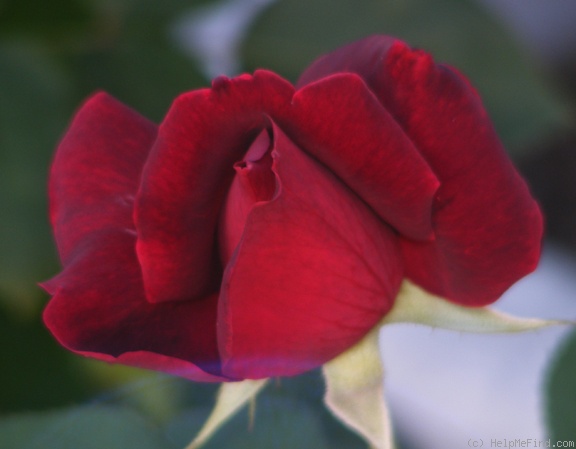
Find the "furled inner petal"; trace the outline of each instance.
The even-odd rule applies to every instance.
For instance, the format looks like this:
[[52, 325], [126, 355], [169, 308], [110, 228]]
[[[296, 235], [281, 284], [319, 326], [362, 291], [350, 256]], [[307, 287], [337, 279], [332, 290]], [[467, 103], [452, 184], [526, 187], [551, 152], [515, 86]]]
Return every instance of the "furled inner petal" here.
[[138, 234], [137, 253], [142, 269], [147, 299], [151, 302], [176, 301], [199, 299], [218, 290], [221, 277], [221, 268], [216, 240], [219, 216], [235, 172], [233, 165], [243, 157], [253, 140], [266, 124], [267, 114], [274, 116], [289, 105], [294, 89], [289, 83], [271, 72], [257, 71], [253, 76], [243, 75], [233, 79], [218, 78], [211, 89], [200, 90], [184, 94], [175, 101], [159, 130], [159, 135], [144, 169], [135, 207], [135, 221]]
[[270, 138], [267, 130], [263, 130], [251, 145], [243, 161], [233, 164], [236, 174], [233, 180], [221, 215], [219, 229], [220, 256], [224, 267], [228, 263], [242, 236], [248, 215], [255, 204], [272, 199], [276, 189], [275, 175], [272, 171], [272, 158], [270, 150]]
[[277, 126], [273, 123], [273, 169], [278, 185], [272, 200], [255, 202], [246, 218], [241, 238], [226, 267], [219, 303], [218, 340], [225, 375], [244, 378], [257, 378], [297, 374], [321, 365], [359, 341], [391, 308], [402, 278], [403, 269], [396, 233], [378, 218], [371, 209], [334, 174], [295, 145]]

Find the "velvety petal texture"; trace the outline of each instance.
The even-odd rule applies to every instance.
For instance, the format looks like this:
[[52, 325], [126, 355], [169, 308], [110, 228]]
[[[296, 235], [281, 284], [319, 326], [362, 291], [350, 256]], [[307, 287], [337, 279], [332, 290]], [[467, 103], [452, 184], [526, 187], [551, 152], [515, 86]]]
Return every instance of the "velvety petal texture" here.
[[144, 169], [135, 207], [135, 217], [138, 234], [137, 252], [142, 268], [148, 301], [155, 302], [188, 300], [218, 291], [221, 272], [216, 249], [215, 230], [222, 205], [234, 173], [233, 164], [242, 158], [252, 141], [265, 125], [267, 115], [278, 113], [289, 104], [294, 88], [284, 80], [271, 72], [259, 71], [253, 76], [245, 75], [232, 79], [220, 78], [214, 81], [212, 89], [199, 90], [184, 94], [175, 101], [159, 129], [159, 135]]
[[105, 94], [97, 94], [86, 102], [75, 118], [60, 145], [52, 166], [49, 187], [51, 217], [64, 271], [43, 285], [54, 296], [44, 311], [45, 323], [64, 346], [76, 352], [107, 361], [115, 361], [176, 374], [193, 380], [208, 381], [221, 381], [219, 359], [216, 340], [217, 295], [195, 302], [155, 306], [146, 301], [139, 267], [135, 252], [136, 235], [132, 220], [133, 204], [142, 168], [156, 135], [156, 126]]
[[432, 224], [432, 204], [439, 182], [432, 170], [402, 129], [358, 76], [350, 74], [338, 74], [320, 80], [303, 88], [296, 93], [292, 101], [297, 128], [293, 132], [306, 150], [325, 164], [351, 188], [367, 202], [382, 219], [403, 234], [417, 240], [426, 240], [433, 237]]
[[398, 244], [393, 230], [381, 222], [364, 202], [344, 185], [335, 175], [296, 146], [278, 127], [273, 126], [273, 169], [278, 181], [277, 193], [271, 201], [256, 203], [246, 221], [243, 235], [224, 273], [219, 314], [219, 342], [225, 372], [244, 378], [297, 374], [323, 364], [363, 337], [392, 306], [402, 278], [402, 263]]
[[417, 242], [404, 232], [402, 242], [406, 266], [406, 276], [433, 293], [465, 305], [480, 306], [494, 302], [512, 283], [534, 270], [539, 259], [543, 225], [541, 214], [526, 185], [510, 162], [481, 103], [479, 96], [464, 77], [448, 66], [435, 64], [430, 55], [422, 51], [410, 49], [406, 44], [387, 36], [373, 36], [344, 47], [319, 59], [304, 72], [297, 85], [304, 86], [336, 73], [355, 73], [362, 77], [428, 163], [440, 182], [433, 208], [432, 220], [435, 237], [432, 242]]
[[58, 148], [51, 168], [49, 190], [51, 219], [64, 270], [42, 286], [53, 296], [44, 313], [45, 324], [65, 347], [85, 356], [162, 371], [199, 381], [228, 381], [295, 375], [329, 362], [362, 340], [391, 309], [405, 277], [422, 289], [464, 306], [481, 306], [495, 301], [510, 285], [536, 267], [540, 251], [542, 216], [527, 187], [505, 154], [476, 92], [462, 75], [391, 37], [374, 36], [342, 48], [317, 60], [301, 77], [297, 89], [279, 76], [264, 70], [230, 79], [217, 77], [211, 88], [192, 91], [178, 96], [159, 127], [103, 93], [92, 96], [78, 112]]
[[149, 149], [156, 136], [157, 129], [155, 125], [104, 93], [98, 93], [88, 100], [77, 114], [59, 147], [52, 165], [49, 181], [50, 217], [62, 263], [66, 265], [83, 252], [87, 241], [99, 244], [97, 234], [108, 231], [134, 233], [132, 218], [133, 202], [143, 164], [148, 155]]

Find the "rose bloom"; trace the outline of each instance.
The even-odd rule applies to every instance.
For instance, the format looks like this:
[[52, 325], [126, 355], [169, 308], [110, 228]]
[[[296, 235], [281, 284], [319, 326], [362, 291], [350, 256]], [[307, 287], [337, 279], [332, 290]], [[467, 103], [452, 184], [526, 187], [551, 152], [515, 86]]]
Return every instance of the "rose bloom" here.
[[302, 75], [295, 87], [273, 72], [260, 70], [251, 75], [214, 79], [212, 88], [186, 92], [176, 99], [159, 127], [104, 93], [96, 94], [81, 107], [56, 151], [49, 180], [50, 215], [64, 271], [42, 286], [53, 296], [44, 313], [45, 323], [61, 344], [77, 353], [107, 361], [162, 371], [197, 381], [226, 381], [295, 375], [322, 365], [358, 342], [391, 310], [403, 279], [462, 306], [476, 307], [493, 303], [509, 286], [535, 268], [540, 254], [542, 216], [526, 185], [506, 155], [477, 93], [459, 72], [389, 36], [373, 36], [341, 48], [316, 60]]

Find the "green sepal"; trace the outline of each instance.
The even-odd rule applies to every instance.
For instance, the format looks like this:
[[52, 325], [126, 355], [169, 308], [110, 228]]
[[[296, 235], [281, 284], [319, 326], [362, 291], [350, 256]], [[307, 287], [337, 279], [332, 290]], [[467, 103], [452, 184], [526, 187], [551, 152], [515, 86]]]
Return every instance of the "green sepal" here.
[[323, 372], [326, 384], [326, 392], [324, 400], [327, 407], [338, 419], [365, 439], [369, 444], [371, 449], [393, 449], [392, 427], [383, 394], [383, 371], [380, 354], [379, 343], [379, 329], [375, 328], [357, 344], [323, 366]]
[[215, 406], [204, 425], [191, 443], [184, 449], [198, 449], [229, 419], [244, 406], [256, 397], [256, 396], [264, 387], [267, 383], [269, 379], [262, 379], [258, 380], [246, 380], [238, 382], [223, 383], [220, 388], [217, 397]]
[[566, 321], [516, 317], [484, 307], [471, 307], [461, 306], [434, 295], [405, 280], [395, 301], [394, 308], [381, 320], [381, 325], [396, 323], [413, 323], [451, 330], [475, 333], [508, 333], [530, 331], [561, 324], [572, 324]]
[[325, 399], [326, 406], [342, 422], [363, 437], [369, 444], [371, 449], [394, 449], [391, 423], [383, 396], [383, 371], [379, 346], [379, 332], [382, 326], [394, 323], [414, 323], [451, 330], [478, 333], [505, 333], [531, 331], [551, 326], [570, 323], [557, 320], [547, 320], [516, 317], [483, 307], [467, 307], [456, 304], [434, 295], [405, 280], [402, 285], [393, 308], [375, 328], [356, 345], [324, 365], [323, 370], [327, 388]]

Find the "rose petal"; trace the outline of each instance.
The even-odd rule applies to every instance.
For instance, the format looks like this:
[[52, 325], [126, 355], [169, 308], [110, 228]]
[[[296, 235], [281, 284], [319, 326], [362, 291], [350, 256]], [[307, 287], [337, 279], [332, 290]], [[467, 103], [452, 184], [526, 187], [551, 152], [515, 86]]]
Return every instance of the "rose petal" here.
[[176, 100], [159, 130], [159, 136], [146, 165], [137, 199], [135, 212], [138, 234], [137, 253], [142, 267], [148, 300], [152, 302], [194, 299], [216, 291], [221, 276], [215, 240], [218, 218], [226, 193], [234, 174], [233, 164], [242, 158], [248, 147], [265, 124], [267, 115], [288, 106], [294, 90], [290, 84], [271, 72], [257, 71], [254, 76], [245, 75], [229, 80], [221, 78], [215, 81], [212, 89], [196, 91], [183, 95]]
[[524, 182], [509, 161], [477, 94], [464, 77], [449, 67], [434, 64], [430, 56], [420, 51], [413, 51], [396, 39], [386, 36], [372, 36], [344, 47], [317, 60], [304, 73], [299, 81], [299, 87], [334, 73], [352, 72], [360, 75], [402, 127], [433, 169], [441, 183], [435, 203], [433, 220], [436, 237], [434, 242], [414, 242], [404, 238], [403, 246], [407, 267], [407, 276], [420, 285], [435, 294], [465, 305], [480, 306], [493, 302], [514, 282], [535, 268], [539, 259], [542, 230], [542, 217]]
[[306, 85], [336, 73], [355, 73], [361, 76], [372, 90], [375, 86], [375, 79], [381, 71], [383, 62], [388, 51], [394, 43], [401, 42], [392, 36], [379, 35], [375, 35], [360, 40], [344, 46], [317, 59], [302, 73], [296, 85], [299, 90]]
[[293, 100], [293, 109], [296, 123], [290, 134], [298, 137], [298, 143], [310, 153], [324, 163], [376, 211], [379, 216], [402, 234], [413, 239], [424, 240], [432, 237], [432, 204], [439, 182], [427, 163], [391, 115], [386, 111], [360, 78], [353, 74], [338, 74], [308, 85], [297, 92]]
[[493, 302], [518, 279], [534, 270], [539, 260], [543, 226], [541, 214], [526, 185], [509, 160], [482, 105], [478, 96], [463, 77], [447, 67], [434, 64], [430, 56], [421, 51], [412, 51], [404, 45], [396, 44], [389, 51], [382, 71], [379, 95], [407, 132], [433, 168], [441, 182], [434, 208], [435, 242], [422, 243], [403, 240], [407, 277], [431, 292], [465, 305], [482, 306]]
[[242, 239], [225, 272], [220, 301], [218, 334], [224, 373], [233, 377], [258, 378], [282, 375], [294, 375], [319, 366], [359, 341], [391, 307], [402, 279], [402, 264], [394, 232], [377, 218], [370, 209], [332, 173], [297, 147], [274, 124], [274, 170], [278, 178], [278, 192], [273, 200], [255, 205], [248, 217]]
[[269, 151], [271, 141], [267, 130], [263, 130], [255, 140], [245, 156], [246, 160], [235, 164], [234, 168], [236, 172], [228, 193], [227, 198], [220, 215], [219, 232], [219, 240], [220, 256], [223, 266], [227, 265], [241, 238], [246, 224], [246, 220], [250, 212], [256, 203], [272, 199], [276, 190], [276, 178], [272, 170], [272, 157]]
[[135, 112], [104, 93], [98, 93], [88, 100], [77, 114], [60, 144], [51, 168], [49, 184], [50, 216], [61, 259], [65, 265], [74, 256], [76, 250], [83, 250], [82, 241], [96, 231], [108, 228], [134, 229], [132, 218], [133, 199], [138, 186], [141, 169], [156, 135], [156, 126]]
[[135, 232], [132, 220], [133, 198], [138, 186], [140, 172], [156, 134], [154, 125], [107, 95], [102, 93], [91, 98], [78, 113], [59, 147], [51, 169], [50, 186], [51, 217], [64, 268], [63, 272], [42, 286], [54, 295], [44, 312], [45, 323], [62, 345], [76, 352], [101, 359], [178, 374], [196, 380], [215, 381], [223, 379], [199, 368], [195, 363], [214, 373], [219, 371], [219, 362], [215, 331], [216, 297], [176, 307], [152, 306], [145, 299], [139, 267], [135, 254]]
[[217, 381], [230, 380], [220, 375], [220, 363], [216, 341], [217, 294], [198, 301], [157, 304], [150, 304], [145, 298], [139, 267], [134, 250], [135, 236], [121, 230], [111, 230], [95, 234], [82, 251], [65, 269], [60, 275], [50, 281], [48, 288], [55, 294], [44, 311], [44, 321], [60, 343], [67, 348], [75, 352], [109, 362], [116, 362], [166, 372], [198, 381]]

